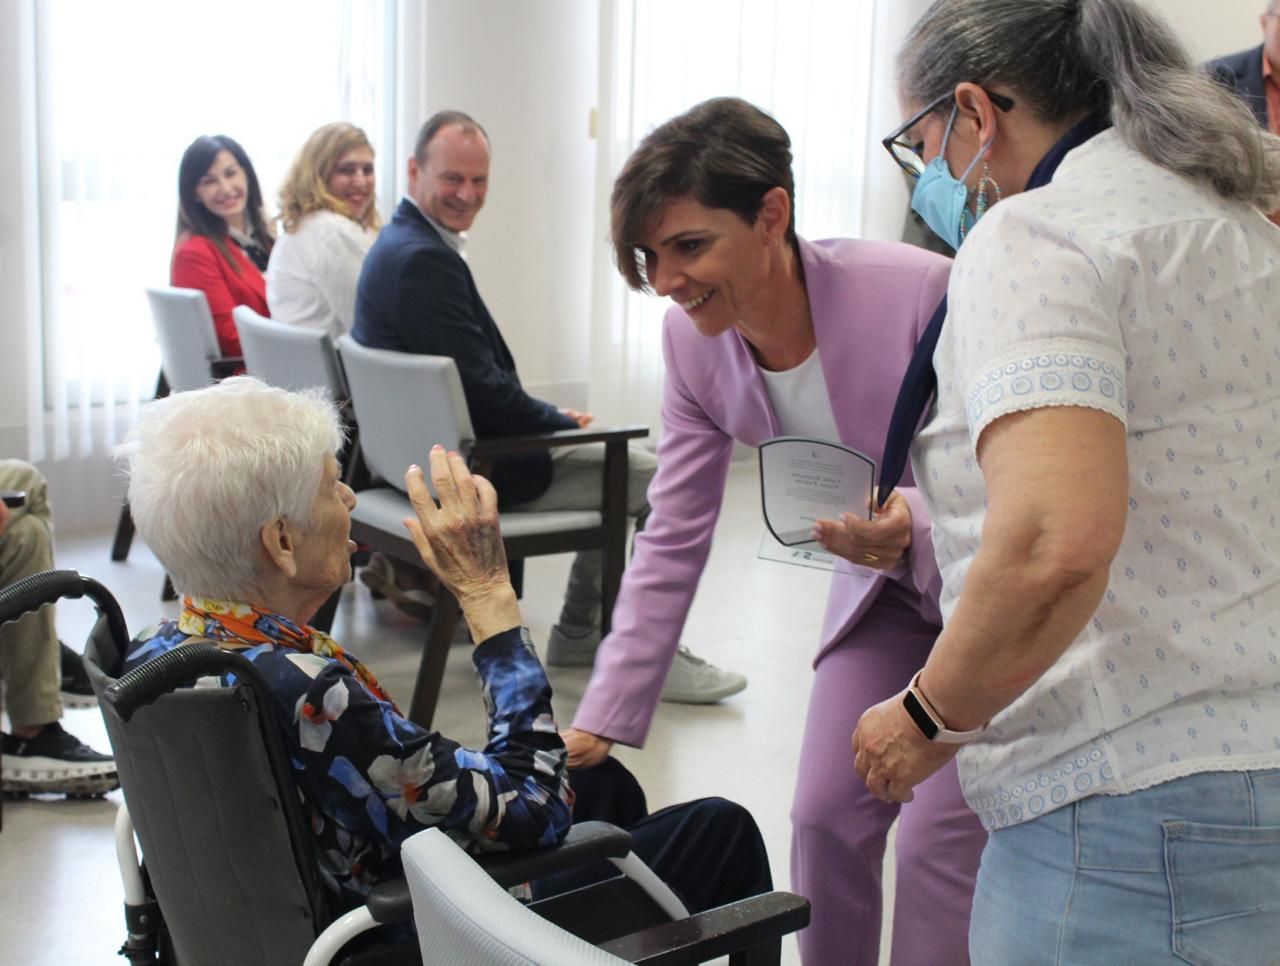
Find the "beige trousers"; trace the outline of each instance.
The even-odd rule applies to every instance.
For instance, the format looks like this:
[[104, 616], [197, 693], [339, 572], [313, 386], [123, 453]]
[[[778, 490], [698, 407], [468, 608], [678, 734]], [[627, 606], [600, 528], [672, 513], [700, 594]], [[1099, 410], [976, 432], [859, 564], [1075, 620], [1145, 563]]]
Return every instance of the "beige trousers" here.
[[[0, 670], [5, 690], [5, 709], [14, 727], [41, 725], [58, 720], [63, 712], [59, 696], [60, 662], [53, 606], [46, 606], [18, 621], [0, 626]], [[19, 460], [0, 460], [0, 490], [25, 490], [27, 495], [25, 507], [10, 510], [9, 523], [0, 538], [0, 587], [54, 567], [52, 519], [45, 480], [33, 466]]]

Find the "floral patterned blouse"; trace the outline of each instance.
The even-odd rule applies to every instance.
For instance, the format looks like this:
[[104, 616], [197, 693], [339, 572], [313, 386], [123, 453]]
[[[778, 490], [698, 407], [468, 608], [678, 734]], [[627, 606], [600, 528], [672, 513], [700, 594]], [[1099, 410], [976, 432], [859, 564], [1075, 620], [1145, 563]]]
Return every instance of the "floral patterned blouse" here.
[[126, 671], [196, 636], [239, 650], [262, 674], [276, 702], [304, 808], [316, 837], [321, 875], [332, 890], [365, 894], [376, 881], [400, 871], [399, 851], [402, 841], [423, 828], [437, 826], [474, 851], [535, 847], [559, 842], [570, 827], [572, 797], [565, 769], [565, 751], [552, 716], [549, 682], [522, 628], [503, 632], [482, 642], [472, 653], [489, 719], [488, 744], [476, 752], [406, 719], [367, 669], [325, 634], [250, 606], [187, 597], [180, 617], [145, 630], [129, 647], [125, 664]]

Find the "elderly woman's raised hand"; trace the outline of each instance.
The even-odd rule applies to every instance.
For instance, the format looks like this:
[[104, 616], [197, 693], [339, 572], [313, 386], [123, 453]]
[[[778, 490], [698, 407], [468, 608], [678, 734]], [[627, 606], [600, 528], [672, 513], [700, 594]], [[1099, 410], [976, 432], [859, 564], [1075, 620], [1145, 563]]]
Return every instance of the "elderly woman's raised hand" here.
[[876, 511], [872, 520], [865, 520], [851, 513], [842, 514], [839, 520], [817, 520], [812, 534], [825, 550], [842, 557], [855, 564], [880, 570], [890, 570], [901, 562], [911, 544], [912, 518], [909, 506], [905, 498], [896, 491], [891, 494], [884, 507]]
[[438, 507], [427, 487], [420, 467], [411, 466], [405, 476], [406, 487], [417, 516], [404, 521], [422, 558], [446, 588], [457, 598], [477, 643], [520, 624], [520, 614], [510, 579], [498, 520], [497, 493], [487, 479], [472, 475], [459, 455], [435, 445], [428, 456], [431, 481], [440, 502]]

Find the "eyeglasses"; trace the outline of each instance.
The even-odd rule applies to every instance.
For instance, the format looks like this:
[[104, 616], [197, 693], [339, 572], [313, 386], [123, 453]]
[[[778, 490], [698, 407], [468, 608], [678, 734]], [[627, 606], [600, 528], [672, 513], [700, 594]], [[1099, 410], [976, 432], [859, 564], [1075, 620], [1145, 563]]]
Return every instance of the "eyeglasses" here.
[[[905, 139], [906, 133], [927, 116], [954, 98], [954, 91], [950, 91], [936, 99], [907, 121], [882, 141], [883, 146], [897, 164], [912, 178], [919, 178], [924, 172], [926, 166], [923, 157], [923, 142], [919, 141], [912, 142]], [[982, 88], [998, 109], [1006, 113], [1015, 106], [1015, 102], [1006, 96]]]

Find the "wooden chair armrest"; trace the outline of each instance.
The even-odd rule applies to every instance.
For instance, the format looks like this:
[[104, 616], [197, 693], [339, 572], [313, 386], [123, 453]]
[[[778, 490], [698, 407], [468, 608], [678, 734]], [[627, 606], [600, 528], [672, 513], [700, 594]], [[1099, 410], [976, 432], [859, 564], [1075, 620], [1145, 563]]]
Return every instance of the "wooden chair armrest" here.
[[701, 962], [743, 951], [776, 941], [782, 936], [803, 928], [809, 924], [810, 909], [808, 900], [792, 893], [777, 891], [742, 900], [677, 921], [662, 924], [601, 944], [601, 948], [631, 963], [662, 966]]
[[610, 428], [567, 429], [550, 433], [505, 437], [492, 437], [474, 442], [471, 452], [474, 458], [488, 460], [500, 455], [549, 449], [566, 446], [600, 442], [607, 443], [647, 437], [650, 431], [647, 426], [625, 426]]

